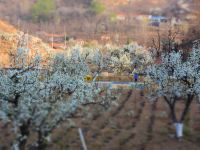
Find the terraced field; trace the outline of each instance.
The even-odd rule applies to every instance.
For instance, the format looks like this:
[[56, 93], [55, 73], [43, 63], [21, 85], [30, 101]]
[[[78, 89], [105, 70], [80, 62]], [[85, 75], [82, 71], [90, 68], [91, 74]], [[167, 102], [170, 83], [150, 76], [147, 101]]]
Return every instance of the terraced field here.
[[[87, 112], [93, 112], [91, 118], [77, 118], [71, 119], [77, 124], [69, 128], [65, 123], [56, 130], [52, 138], [52, 144], [48, 146], [48, 150], [81, 150], [82, 148], [81, 143], [78, 132], [78, 128], [82, 128], [83, 133], [85, 138], [88, 150], [200, 150], [200, 105], [196, 105], [196, 101], [192, 104], [192, 108], [186, 120], [184, 132], [185, 136], [181, 141], [176, 140], [174, 136], [174, 130], [173, 126], [170, 121], [167, 107], [164, 102], [160, 99], [155, 102], [150, 102], [144, 98], [146, 97], [140, 95], [140, 91], [138, 90], [130, 91], [132, 90], [124, 90], [118, 103], [118, 106], [113, 106], [106, 111], [105, 112], [101, 112], [100, 106], [91, 106]], [[0, 149], [9, 149], [9, 144], [11, 143], [6, 142], [9, 136], [8, 133], [6, 133], [0, 137]], [[183, 103], [177, 104], [177, 112], [179, 113], [183, 107]], [[3, 127], [1, 129], [3, 132]], [[4, 135], [6, 135], [6, 139]]]
[[[81, 122], [78, 118], [76, 127], [67, 129], [58, 129], [57, 133], [53, 139], [56, 144], [52, 144], [51, 149], [68, 149], [77, 150], [82, 149], [80, 139], [78, 133], [78, 127], [82, 128], [88, 149], [89, 150], [170, 150], [200, 150], [200, 105], [196, 105], [195, 102], [193, 104], [187, 120], [186, 119], [184, 132], [185, 136], [181, 141], [177, 141], [174, 136], [174, 130], [173, 126], [170, 121], [166, 105], [163, 100], [158, 100], [155, 102], [150, 102], [145, 99], [145, 97], [140, 95], [140, 91], [134, 90], [136, 91], [125, 91], [122, 95], [118, 106], [113, 107], [109, 110], [107, 112], [96, 115], [89, 121], [84, 119], [83, 118]], [[181, 102], [177, 107], [177, 112], [179, 113], [183, 105]], [[98, 109], [94, 106], [91, 110], [94, 111]]]

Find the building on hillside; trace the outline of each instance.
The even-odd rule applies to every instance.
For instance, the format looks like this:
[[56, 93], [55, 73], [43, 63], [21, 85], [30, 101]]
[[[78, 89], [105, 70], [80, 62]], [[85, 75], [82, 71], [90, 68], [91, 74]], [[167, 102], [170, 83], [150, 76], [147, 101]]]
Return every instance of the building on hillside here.
[[135, 19], [144, 23], [145, 21], [146, 23], [149, 22], [149, 16], [144, 14], [137, 14], [139, 15], [135, 16]]
[[157, 15], [153, 16], [155, 15], [150, 15], [149, 17], [150, 25], [153, 26], [160, 26], [161, 23], [167, 23], [168, 21], [168, 19], [164, 16], [155, 16]]
[[124, 21], [125, 20], [129, 21], [133, 21], [148, 22], [149, 20], [149, 15], [144, 14], [130, 13], [117, 13], [116, 15], [116, 19], [119, 21]]
[[116, 19], [122, 21], [126, 20], [126, 14], [122, 13], [118, 13], [116, 16]]
[[171, 25], [173, 26], [182, 25], [183, 23], [183, 22], [180, 18], [172, 17], [170, 21], [171, 21]]
[[159, 23], [163, 22], [167, 22], [167, 18], [163, 16], [156, 16], [150, 15], [149, 18], [151, 22], [161, 22]]

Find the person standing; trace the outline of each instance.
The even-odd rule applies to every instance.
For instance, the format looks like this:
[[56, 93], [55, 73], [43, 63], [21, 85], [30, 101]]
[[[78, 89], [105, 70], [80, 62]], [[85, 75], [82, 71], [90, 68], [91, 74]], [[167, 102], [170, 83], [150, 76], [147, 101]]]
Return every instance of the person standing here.
[[138, 76], [139, 78], [138, 73], [135, 72], [134, 75], [134, 81], [137, 82], [138, 80]]

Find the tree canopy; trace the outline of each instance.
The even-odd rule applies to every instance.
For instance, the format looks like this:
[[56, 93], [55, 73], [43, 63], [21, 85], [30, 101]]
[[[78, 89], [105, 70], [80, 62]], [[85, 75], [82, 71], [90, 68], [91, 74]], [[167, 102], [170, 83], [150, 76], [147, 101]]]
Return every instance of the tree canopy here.
[[104, 12], [105, 8], [104, 4], [103, 4], [100, 2], [96, 0], [93, 0], [91, 3], [91, 10], [97, 14], [101, 14], [100, 13]]
[[44, 21], [48, 19], [52, 16], [52, 12], [54, 12], [56, 7], [55, 5], [55, 1], [53, 0], [37, 0], [33, 6], [32, 7], [31, 12], [32, 18], [36, 21]]

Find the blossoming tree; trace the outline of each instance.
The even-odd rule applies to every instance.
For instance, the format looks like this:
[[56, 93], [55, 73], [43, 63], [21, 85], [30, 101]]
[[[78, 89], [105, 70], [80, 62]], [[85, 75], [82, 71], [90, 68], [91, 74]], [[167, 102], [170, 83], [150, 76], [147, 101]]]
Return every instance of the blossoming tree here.
[[[183, 123], [188, 112], [191, 104], [192, 102], [195, 98], [199, 98], [200, 100], [200, 48], [198, 44], [196, 44], [193, 48], [189, 55], [187, 59], [183, 59], [182, 54], [181, 52], [173, 52], [167, 53], [162, 55], [162, 62], [159, 64], [155, 64], [149, 67], [148, 72], [149, 77], [150, 77], [153, 82], [154, 86], [156, 83], [155, 91], [154, 96], [162, 96], [168, 105], [170, 109], [172, 121], [175, 123], [176, 131], [176, 136], [179, 138], [183, 136]], [[181, 115], [180, 118], [177, 117], [175, 107], [176, 103], [181, 100], [185, 102], [185, 106]]]
[[11, 124], [16, 137], [13, 143], [13, 149], [17, 150], [18, 149], [22, 150], [25, 149], [27, 141], [33, 132], [38, 134], [37, 140], [34, 145], [39, 149], [44, 149], [52, 132], [56, 128], [65, 120], [75, 112], [79, 105], [91, 103], [98, 103], [102, 104], [108, 99], [95, 99], [94, 97], [98, 95], [101, 89], [95, 88], [92, 83], [88, 83], [84, 81], [84, 76], [90, 72], [85, 61], [81, 56], [78, 50], [73, 51], [69, 56], [57, 55], [47, 61], [43, 64], [41, 59], [38, 55], [34, 56], [30, 59], [27, 48], [19, 47], [11, 57], [11, 68], [0, 68], [0, 118], [6, 123]]
[[136, 43], [132, 43], [130, 44], [125, 46], [121, 48], [113, 49], [110, 53], [109, 65], [114, 72], [122, 72], [127, 71], [131, 72], [134, 70], [132, 69], [136, 69], [139, 70], [137, 71], [142, 73], [144, 69], [145, 66], [150, 62], [151, 62], [151, 58], [149, 52], [145, 50], [145, 48], [141, 46], [140, 46]]

